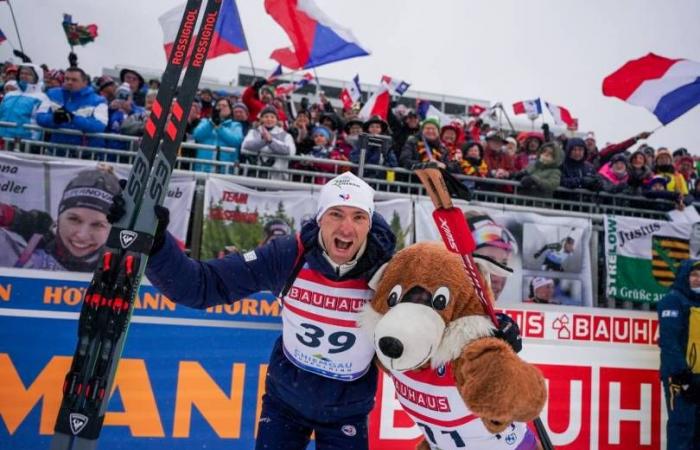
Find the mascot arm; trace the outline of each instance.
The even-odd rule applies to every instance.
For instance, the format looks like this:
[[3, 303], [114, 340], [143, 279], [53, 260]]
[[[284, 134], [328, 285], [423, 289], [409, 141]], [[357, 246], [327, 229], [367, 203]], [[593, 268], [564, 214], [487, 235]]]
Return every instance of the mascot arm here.
[[506, 342], [497, 338], [482, 338], [472, 342], [465, 347], [460, 356], [455, 362], [455, 374], [458, 387], [467, 407], [475, 414], [480, 416], [489, 432], [496, 433], [503, 431], [513, 422], [526, 422], [532, 420], [538, 416], [544, 405], [546, 394], [544, 379], [538, 369], [520, 359]]

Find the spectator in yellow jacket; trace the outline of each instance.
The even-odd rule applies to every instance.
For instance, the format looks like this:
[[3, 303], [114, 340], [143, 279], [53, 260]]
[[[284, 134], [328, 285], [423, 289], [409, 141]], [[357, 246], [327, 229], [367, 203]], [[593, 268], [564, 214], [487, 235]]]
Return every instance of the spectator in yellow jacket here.
[[681, 173], [677, 171], [673, 164], [672, 156], [669, 150], [665, 147], [661, 147], [657, 151], [655, 159], [655, 164], [654, 171], [656, 175], [660, 175], [669, 180], [665, 188], [669, 191], [678, 193], [684, 196], [688, 195], [688, 187], [685, 179]]

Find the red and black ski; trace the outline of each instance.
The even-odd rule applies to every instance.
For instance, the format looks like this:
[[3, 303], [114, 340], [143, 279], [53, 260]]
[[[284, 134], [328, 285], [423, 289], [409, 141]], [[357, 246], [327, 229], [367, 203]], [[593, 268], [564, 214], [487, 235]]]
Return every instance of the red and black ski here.
[[[163, 202], [179, 146], [185, 131], [187, 117], [200, 80], [218, 17], [222, 0], [208, 0], [192, 52], [190, 53], [202, 0], [188, 0], [154, 105], [145, 127], [145, 132], [122, 195], [125, 202], [125, 214], [111, 229], [101, 260], [85, 293], [78, 324], [78, 341], [71, 365], [63, 386], [63, 398], [59, 411], [50, 450], [91, 450], [96, 448], [114, 380], [115, 374], [125, 341], [133, 309], [133, 302], [143, 276], [157, 223], [153, 207]], [[178, 86], [182, 71], [187, 66], [179, 91]]]

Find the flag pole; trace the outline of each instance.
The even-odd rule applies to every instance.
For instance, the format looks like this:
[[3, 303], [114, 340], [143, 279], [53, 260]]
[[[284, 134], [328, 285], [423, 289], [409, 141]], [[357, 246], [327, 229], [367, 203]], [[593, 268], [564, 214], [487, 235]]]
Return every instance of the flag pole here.
[[[254, 63], [253, 64], [252, 53], [250, 47], [247, 41], [246, 31], [244, 30], [242, 17], [238, 8], [237, 4], [233, 4], [236, 13], [237, 12], [243, 38], [246, 48], [253, 73], [254, 78], [257, 78], [257, 76]], [[238, 79], [235, 83], [237, 84]]]
[[318, 101], [320, 102], [320, 96], [321, 88], [319, 78], [315, 67], [314, 66], [313, 71], [316, 84], [316, 96]]
[[19, 44], [21, 52], [25, 54], [24, 50], [16, 20], [10, 0], [6, 0], [9, 7], [14, 25], [18, 39]]

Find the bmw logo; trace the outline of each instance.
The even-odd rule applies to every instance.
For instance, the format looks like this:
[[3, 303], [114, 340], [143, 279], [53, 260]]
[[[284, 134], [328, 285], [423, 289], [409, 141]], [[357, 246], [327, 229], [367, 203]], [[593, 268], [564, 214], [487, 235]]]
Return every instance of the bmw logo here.
[[517, 439], [517, 437], [515, 433], [511, 433], [507, 435], [505, 441], [507, 444], [511, 445], [515, 443]]

